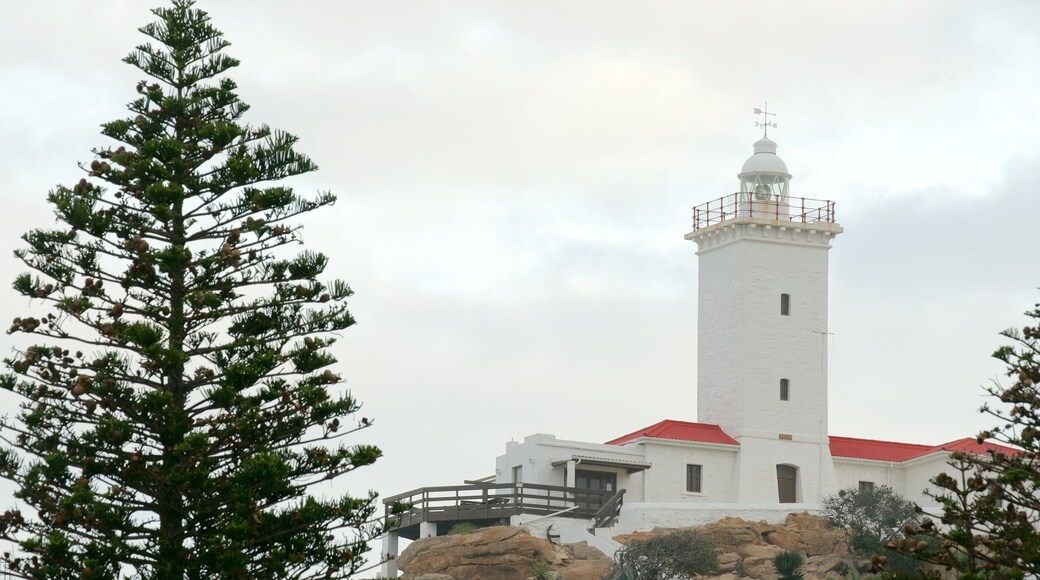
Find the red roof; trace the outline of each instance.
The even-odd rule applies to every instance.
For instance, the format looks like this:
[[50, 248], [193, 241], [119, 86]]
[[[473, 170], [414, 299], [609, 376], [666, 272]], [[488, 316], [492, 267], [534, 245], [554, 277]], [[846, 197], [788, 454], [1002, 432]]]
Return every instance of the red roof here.
[[848, 437], [830, 436], [830, 452], [833, 457], [843, 457], [884, 461], [900, 462], [929, 453], [933, 446], [926, 445], [853, 438]]
[[1019, 451], [1013, 448], [989, 442], [978, 443], [975, 438], [965, 438], [934, 446], [926, 445], [845, 437], [829, 436], [831, 456], [883, 461], [900, 462], [942, 451], [954, 452], [959, 451], [980, 454], [985, 454], [991, 450], [1008, 455], [1016, 455]]
[[985, 441], [980, 444], [976, 438], [963, 438], [932, 447], [932, 452], [942, 450], [954, 452], [961, 452], [979, 454], [986, 454], [992, 451], [1010, 456], [1016, 455], [1022, 451], [1007, 446]]
[[609, 441], [605, 444], [620, 445], [642, 437], [647, 437], [696, 442], [711, 443], [733, 445], [740, 445], [737, 441], [728, 435], [717, 425], [713, 424], [697, 423], [669, 420], [663, 420], [661, 422]]
[[[836, 436], [829, 436], [831, 456], [893, 462], [901, 462], [942, 451], [984, 454], [992, 450], [1009, 455], [1018, 454], [1019, 450], [987, 441], [980, 444], [973, 438], [964, 438], [937, 445], [927, 445]], [[739, 445], [737, 441], [724, 432], [718, 425], [670, 420], [664, 420], [658, 423], [606, 442], [611, 445], [621, 445], [643, 437], [716, 444]]]

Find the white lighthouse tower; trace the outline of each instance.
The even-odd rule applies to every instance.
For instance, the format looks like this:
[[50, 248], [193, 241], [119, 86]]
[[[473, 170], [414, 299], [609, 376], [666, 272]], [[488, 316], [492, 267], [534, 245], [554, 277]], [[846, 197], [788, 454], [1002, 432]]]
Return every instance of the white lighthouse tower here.
[[694, 208], [693, 230], [684, 237], [697, 243], [699, 260], [698, 329], [698, 422], [718, 424], [740, 444], [731, 501], [750, 504], [800, 503], [815, 504], [838, 489], [827, 439], [828, 254], [833, 238], [843, 230], [835, 221], [834, 202], [789, 196], [790, 174], [768, 134], [770, 112], [755, 109], [763, 118], [764, 133], [738, 175], [740, 191]]

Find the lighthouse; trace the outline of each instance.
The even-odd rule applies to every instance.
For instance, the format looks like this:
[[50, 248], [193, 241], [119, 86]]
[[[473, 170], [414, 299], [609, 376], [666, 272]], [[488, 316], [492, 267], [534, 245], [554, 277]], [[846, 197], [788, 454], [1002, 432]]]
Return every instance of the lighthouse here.
[[718, 425], [741, 445], [734, 470], [732, 501], [749, 504], [802, 503], [815, 504], [838, 489], [827, 438], [828, 257], [832, 241], [843, 230], [835, 220], [834, 201], [791, 196], [791, 175], [768, 134], [772, 112], [756, 109], [763, 132], [740, 171], [736, 192], [694, 207], [692, 230], [684, 237], [698, 244], [698, 422]]

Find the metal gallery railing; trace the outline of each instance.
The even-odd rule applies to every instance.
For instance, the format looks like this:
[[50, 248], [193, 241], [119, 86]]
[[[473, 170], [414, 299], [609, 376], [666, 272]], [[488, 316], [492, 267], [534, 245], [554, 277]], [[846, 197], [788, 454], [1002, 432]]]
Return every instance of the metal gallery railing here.
[[739, 192], [693, 207], [693, 231], [697, 230], [732, 219], [741, 217], [765, 219], [780, 222], [792, 222], [805, 224], [822, 222], [835, 223], [835, 205], [833, 201], [791, 197], [783, 198]]

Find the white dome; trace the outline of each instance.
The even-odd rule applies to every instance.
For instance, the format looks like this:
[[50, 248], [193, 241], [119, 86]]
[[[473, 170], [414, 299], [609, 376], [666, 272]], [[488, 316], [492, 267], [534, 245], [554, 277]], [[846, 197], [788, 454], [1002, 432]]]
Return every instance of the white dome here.
[[783, 160], [776, 154], [777, 144], [768, 138], [764, 138], [754, 143], [754, 153], [744, 164], [738, 177], [743, 177], [749, 174], [762, 174], [781, 175], [790, 178], [787, 167]]

